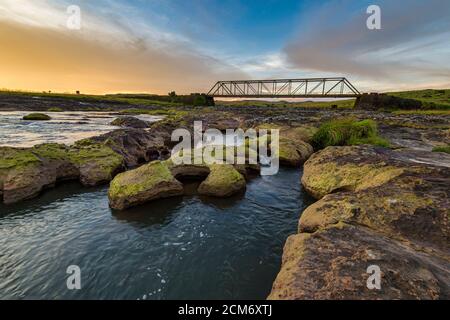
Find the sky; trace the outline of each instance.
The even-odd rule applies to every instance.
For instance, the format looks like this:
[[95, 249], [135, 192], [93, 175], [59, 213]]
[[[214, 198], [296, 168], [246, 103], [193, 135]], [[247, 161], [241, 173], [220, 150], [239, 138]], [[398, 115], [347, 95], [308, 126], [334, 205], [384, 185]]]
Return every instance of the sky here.
[[[27, 0], [0, 0], [0, 88], [39, 91], [96, 93], [141, 92], [164, 94], [173, 90], [179, 93], [206, 92], [219, 80], [322, 77], [345, 76], [361, 91], [365, 92], [436, 88], [450, 88], [450, 0], [411, 0], [395, 1], [337, 0], [321, 1], [299, 0]], [[370, 15], [365, 11], [373, 3], [381, 8], [381, 30], [368, 30], [366, 22]], [[80, 29], [69, 29], [66, 22], [73, 16], [66, 10], [71, 5], [79, 6], [81, 12]]]

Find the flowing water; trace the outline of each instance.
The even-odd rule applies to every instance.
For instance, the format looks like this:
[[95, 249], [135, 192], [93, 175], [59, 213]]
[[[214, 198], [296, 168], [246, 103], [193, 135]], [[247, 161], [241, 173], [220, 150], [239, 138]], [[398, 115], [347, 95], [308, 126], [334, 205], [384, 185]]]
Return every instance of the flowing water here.
[[[201, 197], [196, 194], [197, 183], [186, 184], [186, 196], [160, 200], [121, 212], [112, 211], [108, 206], [107, 187], [84, 188], [77, 183], [64, 183], [34, 199], [10, 206], [0, 205], [0, 299], [264, 299], [268, 295], [281, 263], [282, 248], [288, 236], [296, 232], [300, 212], [313, 201], [301, 189], [299, 169], [281, 169], [277, 175], [257, 177], [250, 180], [245, 194], [226, 199], [216, 199]], [[37, 142], [32, 137], [39, 136], [38, 142], [67, 142], [87, 132], [94, 135], [114, 129], [108, 125], [113, 115], [77, 113], [55, 115], [53, 122], [28, 124], [19, 119], [25, 114], [15, 112], [0, 116], [0, 144], [28, 146]], [[81, 290], [68, 290], [66, 283], [68, 277], [67, 268], [72, 265], [80, 266], [81, 273]], [[88, 124], [80, 124], [80, 117], [89, 117]]]
[[[39, 299], [43, 298], [86, 299], [263, 299], [269, 294], [272, 283], [280, 267], [282, 248], [288, 235], [295, 233], [300, 212], [310, 201], [300, 188], [300, 170], [282, 169], [278, 175], [256, 178], [249, 182], [245, 195], [227, 199], [214, 200], [200, 197], [194, 194], [177, 198], [161, 200], [123, 212], [113, 212], [108, 208], [107, 187], [85, 189], [74, 183], [65, 184], [44, 193], [41, 197], [11, 206], [0, 205], [0, 298], [17, 299]], [[69, 265], [78, 265], [81, 270], [81, 290], [69, 291], [66, 285], [66, 270]], [[188, 185], [193, 191], [195, 186]]]
[[[25, 111], [0, 111], [0, 146], [25, 147], [30, 147], [36, 144], [45, 143], [60, 143], [71, 144], [78, 140], [91, 137], [119, 128], [108, 124], [120, 115], [116, 113], [100, 112], [44, 112], [52, 118], [50, 121], [30, 121], [22, 120], [23, 116], [30, 113]], [[146, 115], [138, 115], [137, 118], [148, 121], [153, 122], [161, 119], [163, 117]]]

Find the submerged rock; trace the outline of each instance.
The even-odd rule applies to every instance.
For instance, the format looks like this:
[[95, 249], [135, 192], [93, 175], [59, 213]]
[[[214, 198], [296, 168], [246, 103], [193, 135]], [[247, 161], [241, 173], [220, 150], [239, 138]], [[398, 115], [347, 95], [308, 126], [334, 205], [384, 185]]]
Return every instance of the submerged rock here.
[[[436, 156], [430, 153], [407, 150], [393, 150], [370, 146], [330, 147], [315, 154], [306, 162], [302, 182], [308, 192], [320, 200], [303, 211], [299, 224], [299, 234], [293, 236], [287, 241], [283, 256], [283, 266], [274, 284], [270, 299], [448, 299], [450, 295], [450, 228], [449, 224], [450, 212], [450, 156]], [[369, 274], [365, 271], [369, 265], [378, 265], [382, 273], [381, 290], [369, 290], [366, 285]]]
[[142, 166], [137, 169], [125, 172], [118, 175], [112, 180], [108, 194], [110, 206], [114, 209], [121, 210], [153, 200], [163, 198], [181, 195], [183, 194], [183, 187], [181, 183], [175, 179], [166, 164], [160, 161], [155, 161]]
[[149, 122], [133, 117], [129, 116], [125, 116], [127, 117], [121, 117], [114, 120], [110, 123], [110, 125], [123, 127], [138, 128], [149, 128]]
[[225, 165], [218, 164], [209, 166], [211, 171], [206, 180], [201, 183], [198, 190], [199, 194], [216, 197], [228, 197], [243, 191], [246, 187], [246, 183], [245, 179], [242, 174], [237, 171], [232, 165]]

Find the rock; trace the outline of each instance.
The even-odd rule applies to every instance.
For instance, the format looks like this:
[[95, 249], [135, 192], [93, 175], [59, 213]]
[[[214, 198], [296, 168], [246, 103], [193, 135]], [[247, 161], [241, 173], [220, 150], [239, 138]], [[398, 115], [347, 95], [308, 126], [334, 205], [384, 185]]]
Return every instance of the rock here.
[[386, 163], [389, 151], [383, 148], [369, 147], [362, 146], [360, 147], [329, 147], [312, 155], [304, 166], [304, 171], [302, 179], [302, 183], [307, 192], [314, 197], [319, 199], [327, 194], [341, 190], [356, 191], [360, 188], [365, 188], [367, 184], [372, 186], [381, 185], [402, 173], [404, 168], [393, 165], [394, 159], [391, 159], [391, 166]]
[[[393, 150], [370, 146], [330, 147], [315, 154], [306, 162], [302, 182], [308, 192], [320, 200], [306, 209], [301, 216], [299, 224], [299, 234], [293, 236], [287, 241], [283, 257], [283, 265], [269, 298], [280, 299], [448, 299], [450, 292], [450, 228], [449, 224], [450, 212], [450, 156], [410, 150]], [[367, 267], [374, 264], [379, 266], [383, 274], [382, 290], [368, 290], [366, 286]]]
[[279, 156], [280, 164], [287, 166], [297, 167], [304, 163], [313, 153], [314, 151], [311, 145], [301, 140], [292, 140], [285, 138], [280, 138], [279, 145]]
[[55, 182], [55, 172], [44, 163], [34, 154], [30, 151], [25, 149], [18, 149], [6, 147], [0, 148], [0, 185], [4, 203], [9, 204], [32, 197], [39, 193], [43, 188]]
[[29, 148], [20, 148], [0, 147], [0, 188], [4, 203], [9, 204], [31, 198], [39, 194], [43, 189], [54, 186], [56, 182], [63, 180], [74, 180], [79, 179], [84, 185], [91, 186], [110, 181], [117, 172], [123, 169], [123, 159], [120, 155], [113, 152], [109, 147], [98, 144], [93, 144], [89, 146], [78, 146], [70, 147], [60, 144], [42, 144]]
[[[366, 227], [341, 224], [318, 230], [314, 234], [305, 233], [297, 234], [288, 238], [284, 248], [282, 268], [273, 285], [272, 291], [268, 298], [272, 300], [349, 299], [448, 299], [450, 295], [449, 273], [450, 273], [448, 261], [438, 256], [416, 251], [401, 243], [390, 238], [376, 233]], [[367, 282], [369, 275], [367, 268], [373, 265], [379, 266], [381, 273], [381, 289], [368, 289]]]
[[70, 150], [69, 155], [71, 162], [76, 164], [79, 169], [81, 183], [86, 186], [94, 186], [111, 181], [117, 173], [123, 170], [123, 157], [112, 150], [112, 149], [105, 145], [99, 144], [92, 144], [90, 145], [75, 145], [75, 147]]
[[246, 186], [246, 182], [244, 177], [231, 165], [224, 164], [224, 165], [217, 164], [215, 165], [209, 165], [211, 171], [206, 180], [201, 183], [198, 190], [199, 194], [216, 197], [228, 197], [245, 190]]
[[120, 129], [95, 137], [81, 141], [80, 143], [102, 143], [108, 146], [114, 151], [119, 154], [124, 158], [126, 167], [131, 168], [150, 161], [163, 159], [169, 156], [169, 151], [166, 140], [170, 140], [170, 133], [163, 130], [152, 129], [151, 132], [141, 129], [126, 128], [128, 129]]
[[30, 113], [32, 114], [25, 115], [23, 118], [23, 120], [29, 120], [40, 121], [44, 121], [51, 120], [51, 117], [45, 114], [41, 113]]
[[155, 161], [142, 166], [134, 170], [127, 171], [116, 176], [111, 182], [108, 195], [111, 208], [121, 210], [147, 202], [155, 199], [164, 198], [181, 195], [183, 194], [183, 185], [173, 177], [167, 165], [160, 161]]
[[149, 128], [149, 124], [147, 121], [141, 120], [137, 118], [129, 116], [125, 117], [121, 117], [114, 120], [110, 123], [110, 125], [123, 127], [138, 128]]
[[169, 159], [166, 163], [174, 177], [179, 180], [190, 179], [198, 179], [202, 180], [206, 178], [210, 173], [210, 168], [206, 165], [198, 164], [186, 164], [174, 165]]

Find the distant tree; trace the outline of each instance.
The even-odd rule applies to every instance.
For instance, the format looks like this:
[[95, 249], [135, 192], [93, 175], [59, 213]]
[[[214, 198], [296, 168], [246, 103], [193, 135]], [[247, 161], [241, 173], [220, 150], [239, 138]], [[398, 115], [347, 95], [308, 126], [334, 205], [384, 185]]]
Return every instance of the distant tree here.
[[168, 95], [170, 99], [171, 102], [175, 102], [179, 99], [177, 99], [177, 95], [175, 91], [172, 91], [168, 93]]
[[196, 94], [194, 95], [193, 104], [195, 106], [203, 106], [207, 105], [206, 97], [204, 95]]
[[80, 91], [77, 90], [76, 93], [78, 96], [80, 93]]

